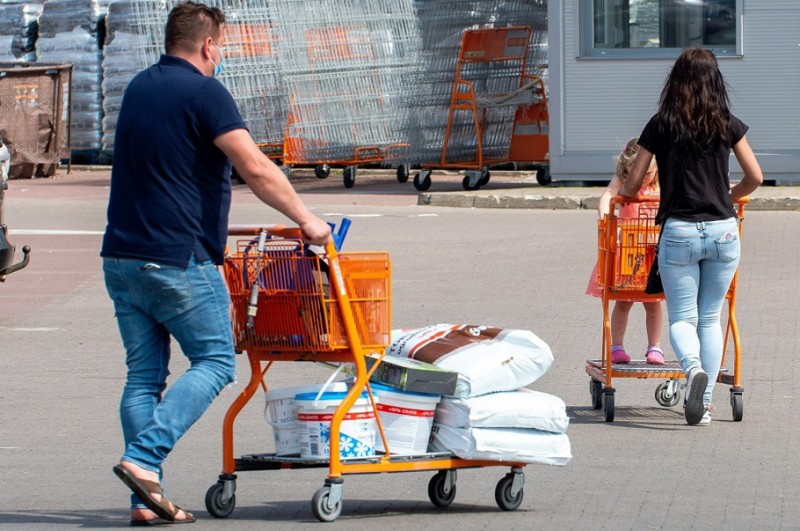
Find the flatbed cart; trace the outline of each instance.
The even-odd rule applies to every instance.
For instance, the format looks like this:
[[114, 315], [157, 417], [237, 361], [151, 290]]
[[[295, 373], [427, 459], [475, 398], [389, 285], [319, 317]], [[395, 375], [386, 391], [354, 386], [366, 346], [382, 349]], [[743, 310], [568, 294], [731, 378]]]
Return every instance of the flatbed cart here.
[[[376, 413], [378, 431], [387, 451], [384, 455], [353, 459], [340, 457], [340, 426], [346, 414], [363, 392], [367, 391], [373, 411], [376, 405], [368, 379], [383, 358], [390, 336], [391, 308], [390, 285], [391, 268], [388, 252], [339, 253], [332, 242], [325, 246], [324, 255], [305, 253], [300, 230], [277, 227], [238, 226], [229, 228], [229, 235], [247, 237], [226, 257], [224, 271], [232, 302], [232, 320], [236, 350], [246, 351], [251, 370], [251, 380], [230, 406], [223, 421], [222, 454], [223, 466], [217, 482], [208, 489], [205, 501], [210, 514], [220, 519], [229, 516], [235, 507], [236, 473], [244, 471], [307, 468], [328, 468], [328, 476], [312, 498], [312, 512], [320, 521], [334, 521], [343, 509], [343, 475], [420, 471], [437, 471], [428, 484], [428, 495], [434, 506], [445, 507], [451, 504], [456, 494], [457, 469], [496, 466], [508, 466], [510, 471], [497, 482], [494, 499], [502, 510], [515, 510], [522, 501], [525, 463], [460, 459], [448, 453], [432, 453], [419, 456], [393, 456]], [[265, 377], [271, 366], [279, 361], [354, 363], [355, 381], [331, 419], [330, 459], [306, 459], [295, 457], [280, 457], [275, 454], [248, 454], [235, 459], [233, 428], [237, 415], [261, 388], [267, 392]], [[369, 354], [379, 354], [379, 361], [368, 370], [364, 358]]]
[[[606, 422], [614, 421], [615, 413], [613, 378], [665, 378], [655, 389], [655, 399], [663, 407], [673, 407], [679, 403], [684, 373], [677, 361], [669, 361], [663, 366], [648, 365], [645, 360], [633, 360], [626, 364], [613, 364], [611, 360], [610, 302], [622, 299], [631, 299], [659, 301], [664, 299], [663, 294], [649, 295], [644, 292], [649, 271], [654, 259], [660, 228], [654, 224], [658, 205], [658, 198], [641, 195], [632, 200], [618, 196], [612, 198], [610, 212], [598, 222], [598, 283], [602, 286], [603, 326], [601, 359], [586, 360], [586, 372], [590, 376], [589, 389], [593, 409], [603, 409]], [[724, 339], [722, 365], [717, 382], [730, 385], [730, 402], [734, 421], [741, 421], [743, 417], [743, 389], [741, 385], [741, 352], [739, 334], [735, 316], [736, 290], [738, 275], [737, 269], [726, 297], [728, 304], [728, 319]], [[621, 206], [630, 203], [639, 203], [639, 216], [630, 218], [620, 217], [618, 211]], [[731, 372], [726, 367], [728, 341], [732, 337], [734, 354]], [[749, 199], [743, 198], [735, 204], [740, 221], [744, 219], [744, 208]], [[740, 222], [738, 231], [741, 238], [742, 226]]]
[[[537, 180], [542, 186], [551, 182], [549, 170], [549, 120], [545, 83], [540, 77], [526, 73], [528, 49], [532, 32], [529, 26], [508, 26], [510, 27], [470, 29], [463, 31], [444, 136], [444, 141], [440, 161], [433, 163], [424, 163], [412, 182], [417, 190], [424, 191], [431, 187], [431, 172], [436, 169], [455, 170], [465, 170], [462, 186], [465, 190], [478, 190], [490, 181], [490, 167], [514, 162], [537, 163]], [[484, 143], [488, 134], [487, 115], [491, 108], [506, 107], [516, 107], [509, 141], [509, 150], [504, 156], [492, 158], [484, 156]], [[495, 93], [483, 91], [467, 78], [470, 65], [513, 71], [518, 80], [516, 90], [506, 93]], [[475, 148], [474, 159], [454, 161], [448, 155], [454, 135], [456, 113], [466, 113], [472, 126], [470, 142]], [[519, 103], [519, 96], [531, 96], [529, 101]]]

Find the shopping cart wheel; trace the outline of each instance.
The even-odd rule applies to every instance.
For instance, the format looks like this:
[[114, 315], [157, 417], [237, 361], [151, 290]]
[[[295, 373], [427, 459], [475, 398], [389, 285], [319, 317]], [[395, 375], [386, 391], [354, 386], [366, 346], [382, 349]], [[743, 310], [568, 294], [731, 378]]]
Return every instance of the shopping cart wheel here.
[[453, 501], [456, 494], [456, 480], [457, 476], [455, 470], [441, 470], [431, 478], [428, 487], [428, 493], [430, 501], [437, 507], [448, 507]]
[[317, 164], [314, 169], [315, 176], [320, 179], [326, 179], [330, 174], [330, 166], [327, 164]]
[[743, 388], [731, 388], [730, 403], [732, 408], [732, 412], [733, 420], [737, 422], [741, 421], [743, 417]]
[[396, 171], [397, 179], [399, 183], [404, 183], [408, 182], [409, 177], [410, 173], [408, 165], [399, 165]]
[[342, 499], [341, 495], [342, 487], [342, 483], [330, 484], [326, 481], [326, 485], [317, 490], [312, 498], [312, 512], [317, 519], [323, 522], [331, 522], [337, 519], [341, 513], [342, 507]]
[[660, 383], [655, 390], [655, 397], [657, 402], [664, 407], [673, 407], [678, 404], [680, 397], [679, 385], [677, 380], [671, 380]]
[[491, 176], [490, 172], [487, 170], [485, 170], [482, 175], [481, 179], [479, 182], [480, 186], [484, 186], [488, 184], [490, 182]]
[[430, 176], [432, 171], [424, 169], [415, 175], [413, 182], [414, 187], [419, 191], [425, 191], [431, 187], [432, 181]]
[[503, 511], [512, 511], [518, 508], [522, 501], [523, 497], [523, 493], [524, 475], [519, 468], [513, 468], [512, 472], [503, 477], [498, 483], [495, 490], [495, 498], [498, 505]]
[[231, 514], [235, 507], [235, 494], [232, 493], [235, 491], [235, 481], [229, 480], [231, 483], [230, 488], [230, 494], [226, 496], [225, 490], [226, 481], [220, 480], [209, 488], [206, 494], [205, 500], [206, 508], [211, 515], [217, 518], [225, 518]]
[[483, 177], [483, 173], [480, 171], [469, 170], [465, 172], [465, 175], [462, 181], [462, 186], [464, 190], [471, 191], [475, 191], [480, 189]]
[[613, 422], [614, 418], [614, 400], [615, 388], [607, 387], [603, 389], [602, 397], [604, 413], [606, 422]]
[[547, 186], [552, 183], [552, 178], [549, 171], [549, 168], [545, 167], [540, 167], [537, 169], [536, 178], [537, 182], [542, 186]]
[[589, 386], [593, 409], [597, 410], [602, 408], [603, 405], [602, 400], [602, 382], [592, 379], [591, 378]]
[[356, 166], [347, 166], [343, 168], [343, 181], [345, 188], [351, 188], [355, 185], [356, 175]]

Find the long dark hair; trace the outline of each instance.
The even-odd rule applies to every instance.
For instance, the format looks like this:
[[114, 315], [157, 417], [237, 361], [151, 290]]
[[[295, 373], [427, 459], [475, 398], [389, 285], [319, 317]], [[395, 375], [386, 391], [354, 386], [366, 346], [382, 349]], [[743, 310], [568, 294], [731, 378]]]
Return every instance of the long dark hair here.
[[688, 48], [683, 51], [674, 64], [661, 93], [658, 114], [659, 122], [673, 134], [678, 144], [687, 151], [697, 153], [705, 151], [719, 142], [730, 148], [730, 113], [727, 86], [719, 69], [715, 55], [709, 50], [697, 48]]

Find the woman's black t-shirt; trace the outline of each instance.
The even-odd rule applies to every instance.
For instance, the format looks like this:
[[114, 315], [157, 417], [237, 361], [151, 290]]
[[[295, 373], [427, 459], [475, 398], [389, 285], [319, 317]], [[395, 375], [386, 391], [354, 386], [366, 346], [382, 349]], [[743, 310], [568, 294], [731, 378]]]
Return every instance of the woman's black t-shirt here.
[[[675, 138], [668, 127], [662, 127], [656, 114], [647, 123], [637, 143], [655, 155], [658, 168], [661, 200], [657, 220], [664, 220], [664, 210], [669, 206], [668, 216], [687, 221], [710, 221], [727, 219], [736, 215], [730, 193], [729, 170], [729, 160], [731, 149], [720, 143], [699, 155], [686, 155], [677, 153]], [[736, 145], [744, 136], [749, 128], [740, 120], [731, 114], [730, 119], [730, 146]]]

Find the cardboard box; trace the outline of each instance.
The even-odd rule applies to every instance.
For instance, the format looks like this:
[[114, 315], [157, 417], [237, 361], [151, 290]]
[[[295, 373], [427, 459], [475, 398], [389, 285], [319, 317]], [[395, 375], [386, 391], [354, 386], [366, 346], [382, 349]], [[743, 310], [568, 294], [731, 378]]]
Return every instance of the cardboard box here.
[[[400, 390], [414, 392], [434, 394], [449, 396], [455, 393], [458, 373], [443, 370], [435, 365], [413, 359], [394, 356], [385, 356], [371, 377], [371, 381], [394, 387]], [[368, 370], [379, 360], [379, 355], [373, 354], [365, 357]]]

